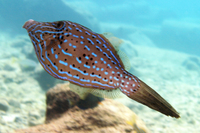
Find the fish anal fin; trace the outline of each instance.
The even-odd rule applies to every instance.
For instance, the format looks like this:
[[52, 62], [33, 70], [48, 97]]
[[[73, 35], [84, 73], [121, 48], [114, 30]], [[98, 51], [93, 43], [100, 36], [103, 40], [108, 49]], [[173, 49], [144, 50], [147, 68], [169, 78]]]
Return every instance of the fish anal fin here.
[[103, 90], [95, 88], [88, 88], [79, 86], [72, 83], [70, 83], [69, 87], [71, 88], [69, 89], [79, 95], [79, 97], [83, 100], [87, 97], [89, 93], [90, 93], [98, 97], [107, 98], [112, 98], [110, 99], [118, 98], [122, 97], [124, 95], [119, 89], [107, 90]]
[[80, 99], [84, 100], [88, 95], [90, 93], [91, 89], [92, 88], [87, 88], [76, 85], [72, 83], [70, 83], [69, 86], [70, 90], [74, 92], [79, 95]]
[[121, 91], [119, 89], [107, 90], [96, 89], [92, 89], [90, 93], [96, 96], [104, 98], [108, 98], [112, 99], [119, 98], [123, 95]]

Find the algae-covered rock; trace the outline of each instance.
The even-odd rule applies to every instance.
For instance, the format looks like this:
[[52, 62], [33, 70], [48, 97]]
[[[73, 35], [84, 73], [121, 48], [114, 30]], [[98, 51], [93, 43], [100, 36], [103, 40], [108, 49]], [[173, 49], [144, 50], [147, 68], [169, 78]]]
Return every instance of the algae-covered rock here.
[[[138, 133], [142, 132], [146, 133], [149, 132], [144, 123], [138, 118], [136, 114], [127, 107], [122, 104], [110, 99], [106, 99], [101, 102], [97, 100], [97, 106], [91, 107], [93, 108], [81, 109], [78, 105], [80, 100], [77, 95], [70, 91], [67, 83], [63, 85], [58, 85], [52, 89], [47, 92], [47, 113], [46, 124], [41, 125], [33, 127], [27, 129], [17, 130], [16, 133], [35, 132], [49, 132], [53, 133], [60, 132], [86, 133], [90, 132], [95, 133], [103, 132], [110, 133]], [[54, 117], [58, 115], [60, 117]], [[56, 102], [59, 106], [55, 104]], [[57, 108], [61, 108], [60, 110]], [[48, 111], [53, 111], [51, 112]]]
[[55, 119], [59, 117], [65, 112], [78, 102], [80, 99], [78, 95], [71, 91], [70, 92], [69, 83], [66, 84], [59, 84], [54, 87], [47, 92], [46, 97], [46, 102], [47, 106], [46, 113], [46, 122], [50, 121], [51, 119]]

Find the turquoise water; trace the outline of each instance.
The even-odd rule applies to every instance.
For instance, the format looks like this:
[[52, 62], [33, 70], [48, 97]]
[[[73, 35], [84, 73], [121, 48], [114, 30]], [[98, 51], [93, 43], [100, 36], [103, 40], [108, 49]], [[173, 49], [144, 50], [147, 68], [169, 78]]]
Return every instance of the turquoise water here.
[[113, 1], [109, 0], [94, 1], [90, 0], [75, 0], [71, 1], [63, 0], [43, 0], [42, 2], [38, 0], [12, 0], [8, 1], [0, 0], [0, 31], [1, 35], [0, 38], [1, 42], [0, 47], [0, 102], [3, 106], [0, 110], [0, 132], [8, 131], [29, 126], [33, 119], [27, 119], [33, 114], [37, 114], [38, 118], [39, 124], [43, 123], [43, 119], [45, 115], [45, 91], [52, 87], [61, 80], [56, 80], [47, 74], [40, 66], [33, 50], [33, 47], [28, 37], [26, 30], [22, 28], [23, 24], [29, 19], [33, 19], [37, 21], [48, 21], [68, 20], [79, 23], [98, 33], [110, 32], [115, 36], [123, 40], [124, 44], [120, 48], [125, 51], [129, 59], [131, 66], [130, 72], [134, 74], [146, 82], [151, 86], [173, 105], [181, 115], [181, 118], [177, 120], [164, 116], [141, 105], [134, 102], [129, 104], [122, 102], [128, 106], [146, 123], [147, 127], [153, 132], [181, 132], [185, 131], [190, 132], [200, 132], [200, 128], [198, 126], [200, 122], [199, 116], [200, 106], [199, 92], [200, 86], [200, 60], [199, 56], [200, 40], [200, 20], [199, 1], [174, 1], [170, 0], [165, 2], [156, 0], [149, 1], [145, 0], [126, 0], [122, 1], [118, 0]]
[[[130, 1], [126, 0], [122, 2], [118, 1], [103, 1], [99, 2], [97, 1], [87, 0], [83, 2], [78, 0], [70, 1], [61, 1], [47, 0], [41, 3], [39, 0], [33, 1], [24, 0], [8, 2], [1, 0], [2, 6], [0, 10], [1, 14], [1, 21], [2, 23], [0, 27], [5, 31], [9, 31], [15, 34], [26, 34], [26, 31], [21, 28], [24, 22], [31, 18], [38, 21], [47, 21], [68, 20], [77, 22], [97, 32], [112, 32], [116, 36], [122, 38], [131, 40], [133, 38], [129, 35], [136, 32], [136, 31], [150, 39], [154, 45], [158, 47], [176, 50], [181, 51], [192, 54], [199, 55], [198, 48], [200, 39], [199, 38], [199, 20], [200, 12], [198, 6], [200, 3], [199, 1], [169, 1], [163, 2], [154, 0], [152, 1], [144, 1], [146, 0], [138, 1], [139, 0]], [[61, 2], [65, 2], [66, 6]], [[7, 10], [8, 6], [11, 10]], [[48, 6], [46, 6], [48, 1]]]

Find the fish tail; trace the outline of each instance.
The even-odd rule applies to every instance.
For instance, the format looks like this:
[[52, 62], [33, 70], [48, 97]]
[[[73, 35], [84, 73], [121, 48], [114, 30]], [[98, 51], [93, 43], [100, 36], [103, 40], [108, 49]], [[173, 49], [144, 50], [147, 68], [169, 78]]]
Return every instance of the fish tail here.
[[[151, 108], [155, 110], [160, 112], [161, 113], [165, 114], [165, 115], [173, 117], [178, 118], [180, 117], [178, 112], [164, 99], [155, 91], [153, 89], [143, 82], [141, 80], [137, 79], [138, 80], [137, 87], [136, 89], [136, 86], [131, 89], [129, 88], [130, 89], [125, 88], [121, 88], [122, 92], [128, 96], [130, 98]], [[130, 91], [130, 90], [134, 90], [135, 91]]]

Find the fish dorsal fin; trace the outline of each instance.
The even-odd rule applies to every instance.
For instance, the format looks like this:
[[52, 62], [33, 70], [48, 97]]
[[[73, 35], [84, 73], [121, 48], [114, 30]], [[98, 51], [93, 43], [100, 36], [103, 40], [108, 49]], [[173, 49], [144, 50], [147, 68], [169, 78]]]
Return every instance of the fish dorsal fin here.
[[123, 41], [120, 39], [114, 36], [112, 33], [107, 32], [102, 34], [108, 39], [115, 49], [117, 51], [119, 51], [119, 47], [123, 44]]
[[83, 101], [86, 98], [89, 93], [90, 93], [98, 97], [107, 98], [111, 98], [111, 99], [123, 97], [122, 96], [125, 94], [121, 93], [122, 92], [118, 89], [110, 90], [102, 90], [94, 88], [88, 88], [79, 86], [72, 83], [70, 83], [69, 87], [71, 88], [69, 89], [79, 95], [79, 96]]
[[103, 33], [103, 36], [109, 40], [109, 41], [112, 45], [116, 51], [124, 65], [126, 71], [127, 69], [127, 71], [130, 70], [131, 66], [128, 56], [121, 50], [119, 48], [123, 43], [124, 42], [120, 39], [112, 35], [114, 34], [111, 33]]
[[116, 53], [115, 54], [117, 57], [119, 61], [123, 68], [124, 68], [124, 65], [122, 61], [117, 53], [117, 51], [115, 47], [114, 48], [114, 44], [113, 46], [110, 41], [109, 41], [110, 40], [106, 38], [103, 34], [99, 34], [102, 39], [103, 39], [107, 42], [109, 43], [108, 44], [111, 48], [115, 50], [116, 51], [112, 51]]
[[129, 71], [131, 67], [130, 61], [126, 53], [120, 50], [118, 50], [117, 54], [118, 54], [120, 58], [123, 62], [125, 69], [125, 70]]

